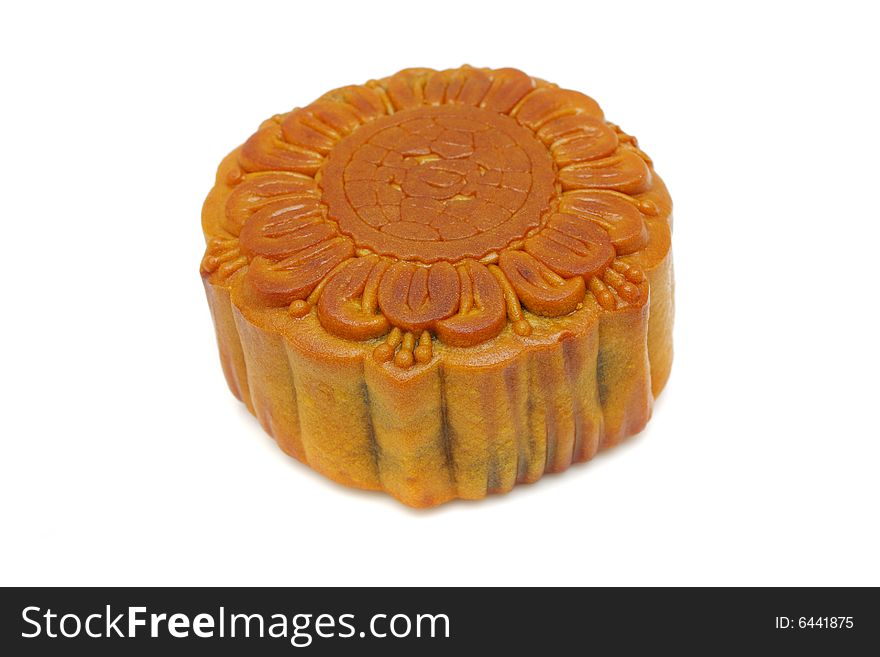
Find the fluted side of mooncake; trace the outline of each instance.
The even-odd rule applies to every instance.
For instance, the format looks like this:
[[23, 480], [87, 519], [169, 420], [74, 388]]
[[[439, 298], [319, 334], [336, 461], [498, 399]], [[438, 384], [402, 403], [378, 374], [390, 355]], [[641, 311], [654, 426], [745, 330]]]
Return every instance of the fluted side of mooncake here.
[[[588, 305], [576, 312], [560, 332], [508, 358], [503, 357], [494, 362], [456, 362], [455, 358], [438, 359], [401, 377], [399, 369], [370, 357], [370, 345], [332, 356], [257, 325], [243, 315], [223, 286], [206, 285], [226, 377], [230, 387], [285, 452], [339, 483], [364, 489], [384, 490], [409, 506], [428, 507], [456, 498], [476, 499], [510, 490], [515, 484], [536, 482], [544, 473], [559, 472], [640, 431], [650, 417], [654, 395], [659, 393], [669, 374], [671, 325], [671, 261], [666, 257], [647, 273], [643, 302], [608, 314]], [[544, 319], [532, 317], [540, 336]], [[498, 338], [523, 340], [509, 331]]]

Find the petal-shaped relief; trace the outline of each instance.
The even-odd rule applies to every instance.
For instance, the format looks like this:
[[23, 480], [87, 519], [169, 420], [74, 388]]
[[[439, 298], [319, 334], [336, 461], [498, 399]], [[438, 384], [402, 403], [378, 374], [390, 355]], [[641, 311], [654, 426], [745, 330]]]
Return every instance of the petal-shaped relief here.
[[272, 259], [284, 258], [305, 248], [319, 243], [337, 234], [336, 226], [324, 220], [324, 210], [318, 200], [295, 201], [286, 199], [272, 203], [255, 212], [242, 228], [240, 234], [241, 251], [249, 257], [262, 256]]
[[559, 316], [573, 312], [585, 297], [586, 290], [583, 277], [578, 276], [565, 280], [525, 251], [507, 250], [500, 254], [498, 265], [512, 286], [523, 305], [530, 311], [536, 314], [548, 316]]
[[436, 329], [437, 336], [445, 343], [454, 346], [464, 347], [476, 345], [493, 338], [503, 330], [507, 320], [505, 301], [501, 287], [486, 266], [474, 260], [466, 260], [458, 269], [460, 284], [460, 300], [457, 314], [437, 322]]
[[427, 79], [437, 71], [431, 69], [417, 68], [403, 70], [388, 78], [383, 81], [384, 88], [393, 106], [396, 111], [416, 107], [425, 103], [424, 90]]
[[549, 123], [555, 127], [543, 133], [545, 141], [551, 143], [551, 153], [557, 165], [562, 167], [579, 162], [592, 160], [610, 156], [617, 148], [619, 143], [616, 132], [600, 118], [582, 114], [564, 116]]
[[461, 68], [435, 72], [426, 81], [424, 91], [424, 99], [428, 104], [437, 105], [452, 103], [460, 103], [474, 106], [478, 106], [485, 96], [492, 84], [492, 80], [484, 70], [466, 66]]
[[507, 113], [528, 93], [534, 89], [536, 84], [532, 78], [521, 71], [510, 68], [505, 68], [492, 71], [492, 84], [480, 104], [481, 107], [501, 113]]
[[342, 136], [350, 134], [363, 124], [358, 114], [348, 105], [327, 99], [319, 99], [305, 108], [317, 122], [329, 130]]
[[388, 319], [378, 311], [378, 286], [382, 276], [391, 262], [387, 260], [374, 255], [352, 259], [331, 277], [321, 292], [317, 307], [317, 316], [323, 327], [333, 334], [352, 340], [364, 340], [381, 336], [389, 331], [390, 325]]
[[201, 263], [200, 271], [203, 276], [213, 275], [217, 279], [224, 281], [249, 263], [247, 258], [241, 254], [239, 242], [236, 238], [226, 238], [214, 237], [208, 241], [206, 252]]
[[519, 123], [535, 131], [548, 122], [563, 116], [583, 113], [601, 119], [603, 114], [597, 103], [591, 98], [578, 92], [548, 86], [538, 88], [529, 93], [514, 110], [511, 115], [515, 117]]
[[277, 122], [269, 121], [249, 138], [242, 147], [239, 156], [239, 163], [242, 169], [249, 172], [278, 170], [296, 172], [312, 176], [324, 162], [324, 158], [318, 153], [287, 143], [283, 138], [281, 127]]
[[345, 106], [353, 111], [361, 123], [366, 123], [387, 114], [385, 103], [379, 92], [373, 88], [363, 85], [352, 85], [336, 89], [322, 96], [320, 100], [326, 100], [333, 101]]
[[606, 130], [613, 134], [615, 146], [619, 142], [618, 137], [613, 125], [607, 123], [601, 118], [585, 113], [576, 113], [563, 115], [546, 122], [536, 131], [536, 135], [545, 145], [550, 146], [559, 141], [570, 139], [591, 134], [601, 135]]
[[606, 270], [603, 275], [603, 281], [616, 292], [619, 297], [628, 303], [637, 303], [641, 297], [641, 291], [638, 285], [644, 281], [644, 273], [639, 269], [631, 266], [621, 261], [615, 261], [614, 265]]
[[559, 178], [564, 190], [577, 189], [608, 189], [630, 194], [637, 194], [648, 190], [651, 184], [651, 174], [646, 162], [633, 151], [621, 148], [612, 156], [596, 160], [570, 165], [559, 170]]
[[557, 213], [552, 215], [543, 228], [535, 235], [526, 239], [524, 243], [525, 250], [561, 276], [565, 277], [580, 276], [588, 279], [605, 270], [614, 258], [615, 252], [607, 233], [592, 222], [570, 214]]
[[259, 172], [248, 176], [232, 190], [227, 200], [225, 211], [224, 227], [234, 235], [238, 235], [242, 227], [254, 212], [270, 204], [285, 200], [293, 204], [320, 199], [320, 192], [316, 182], [312, 177], [286, 172]]
[[296, 109], [286, 115], [281, 124], [283, 138], [289, 143], [326, 156], [340, 140], [341, 135], [318, 119], [307, 109]]
[[559, 205], [560, 211], [580, 216], [586, 218], [606, 231], [618, 255], [626, 255], [644, 248], [648, 241], [648, 230], [642, 214], [632, 202], [614, 193], [597, 190], [577, 190], [562, 194]]
[[399, 261], [390, 266], [382, 277], [379, 287], [379, 307], [392, 324], [408, 331], [419, 331], [433, 328], [437, 321], [452, 316], [458, 308], [460, 284], [458, 274], [453, 266], [447, 261], [440, 261], [427, 267], [418, 265], [405, 261]]
[[285, 306], [296, 300], [305, 299], [329, 272], [342, 262], [354, 255], [354, 246], [349, 238], [336, 237], [323, 242], [316, 247], [308, 247], [280, 261], [274, 261], [261, 256], [256, 257], [251, 261], [245, 277], [251, 292], [261, 303], [271, 306]]

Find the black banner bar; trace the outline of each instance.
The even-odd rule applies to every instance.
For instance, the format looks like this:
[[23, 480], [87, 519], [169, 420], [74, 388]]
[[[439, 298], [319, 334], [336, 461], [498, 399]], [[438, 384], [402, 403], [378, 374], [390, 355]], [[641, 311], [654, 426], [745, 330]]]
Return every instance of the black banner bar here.
[[209, 654], [350, 654], [363, 653], [439, 655], [491, 646], [492, 653], [547, 654], [548, 649], [590, 650], [603, 645], [622, 652], [651, 645], [677, 651], [712, 651], [718, 648], [751, 650], [827, 650], [831, 654], [846, 654], [857, 646], [876, 646], [880, 633], [880, 606], [875, 589], [682, 589], [573, 589], [521, 588], [492, 589], [216, 588], [188, 589], [145, 588], [3, 588], [0, 638], [5, 655], [60, 655], [75, 650], [91, 655], [150, 654], [172, 655]]

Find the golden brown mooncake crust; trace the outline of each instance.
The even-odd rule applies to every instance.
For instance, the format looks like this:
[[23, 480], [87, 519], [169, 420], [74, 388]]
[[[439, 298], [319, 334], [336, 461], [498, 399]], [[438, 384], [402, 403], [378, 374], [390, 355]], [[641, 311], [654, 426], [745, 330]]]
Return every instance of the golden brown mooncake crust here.
[[673, 281], [670, 245], [671, 198], [634, 138], [606, 120], [595, 100], [513, 70], [464, 67], [450, 70], [408, 69], [383, 79], [331, 91], [312, 104], [272, 118], [222, 162], [201, 218], [208, 247], [201, 268], [228, 385], [287, 453], [346, 486], [384, 490], [413, 507], [433, 506], [454, 498], [477, 499], [562, 470], [641, 430], [669, 374], [672, 357]]

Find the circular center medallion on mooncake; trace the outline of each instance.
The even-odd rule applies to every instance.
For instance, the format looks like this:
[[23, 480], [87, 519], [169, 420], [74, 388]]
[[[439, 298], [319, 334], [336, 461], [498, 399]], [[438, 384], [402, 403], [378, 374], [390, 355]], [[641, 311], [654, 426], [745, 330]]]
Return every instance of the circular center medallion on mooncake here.
[[357, 129], [330, 152], [321, 180], [323, 199], [343, 233], [352, 237], [357, 245], [378, 254], [427, 263], [480, 258], [526, 236], [528, 231], [539, 226], [554, 194], [556, 176], [549, 151], [532, 133], [507, 115], [463, 104], [411, 108], [385, 116]]

